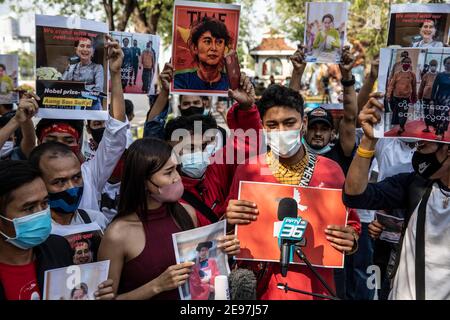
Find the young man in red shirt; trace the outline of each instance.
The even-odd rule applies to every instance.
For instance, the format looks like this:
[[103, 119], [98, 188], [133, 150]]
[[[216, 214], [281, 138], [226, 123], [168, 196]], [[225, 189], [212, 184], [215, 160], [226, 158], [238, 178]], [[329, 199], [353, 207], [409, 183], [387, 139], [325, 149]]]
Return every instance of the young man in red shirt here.
[[[43, 296], [43, 288], [45, 271], [57, 268], [66, 267], [72, 264], [72, 251], [68, 242], [62, 236], [50, 235], [51, 229], [51, 216], [48, 201], [48, 194], [44, 183], [38, 171], [24, 161], [5, 160], [0, 162], [0, 300], [40, 300]], [[111, 279], [101, 283], [95, 296], [100, 299], [110, 299], [114, 298]]]
[[[258, 105], [267, 142], [271, 150], [237, 167], [228, 198], [228, 206], [226, 210], [226, 217], [229, 225], [248, 224], [258, 219], [258, 209], [256, 204], [245, 200], [237, 200], [240, 181], [252, 181], [278, 183], [325, 188], [341, 189], [345, 179], [341, 168], [335, 161], [311, 153], [302, 145], [302, 135], [307, 126], [307, 121], [303, 117], [303, 100], [299, 93], [291, 89], [278, 85], [272, 85], [264, 93]], [[295, 284], [296, 289], [322, 294], [329, 294], [309, 270], [303, 265], [292, 265], [286, 279], [281, 276], [279, 263], [263, 263], [263, 267], [258, 263], [250, 263], [253, 270], [261, 271], [262, 276], [258, 282], [257, 295], [259, 299], [311, 299], [311, 297], [303, 294], [282, 291], [276, 287], [279, 282]], [[331, 225], [324, 231], [331, 244], [335, 249], [348, 254], [355, 252], [357, 248], [356, 244], [360, 230], [360, 222], [356, 211], [350, 209], [347, 226]], [[325, 268], [315, 268], [327, 283], [334, 287], [333, 270]]]

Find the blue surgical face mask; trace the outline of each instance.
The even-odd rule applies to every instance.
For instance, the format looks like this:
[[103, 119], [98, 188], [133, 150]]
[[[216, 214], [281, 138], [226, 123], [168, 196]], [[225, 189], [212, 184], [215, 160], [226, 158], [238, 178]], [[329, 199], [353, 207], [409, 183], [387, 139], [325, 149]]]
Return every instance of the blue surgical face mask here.
[[205, 151], [199, 151], [194, 153], [186, 154], [181, 155], [181, 169], [183, 173], [192, 178], [198, 179], [203, 176], [209, 164], [209, 153]]
[[55, 193], [49, 193], [49, 202], [50, 208], [56, 212], [70, 214], [75, 212], [78, 208], [83, 192], [83, 187], [75, 187], [73, 188], [67, 189], [61, 192]]
[[331, 150], [331, 146], [328, 144], [325, 146], [319, 149], [313, 148], [309, 145], [304, 137], [302, 137], [302, 142], [305, 146], [309, 152], [316, 154], [318, 154], [322, 155], [330, 151]]
[[21, 249], [26, 250], [42, 244], [49, 236], [51, 231], [51, 217], [50, 208], [48, 207], [42, 211], [18, 218], [9, 219], [0, 215], [0, 218], [12, 222], [14, 226], [16, 237], [10, 237], [0, 231], [0, 234], [5, 237], [7, 242]]

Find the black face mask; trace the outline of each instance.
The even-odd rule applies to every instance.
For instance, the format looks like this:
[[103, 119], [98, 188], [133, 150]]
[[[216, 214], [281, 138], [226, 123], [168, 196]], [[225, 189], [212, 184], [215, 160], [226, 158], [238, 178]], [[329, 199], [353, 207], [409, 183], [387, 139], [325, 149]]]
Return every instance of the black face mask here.
[[412, 165], [416, 173], [426, 179], [428, 179], [434, 174], [441, 168], [443, 163], [447, 160], [448, 156], [441, 162], [437, 159], [436, 154], [439, 149], [444, 145], [440, 144], [436, 152], [427, 154], [423, 154], [416, 151], [413, 155], [412, 160]]
[[94, 141], [98, 144], [99, 144], [103, 136], [105, 130], [104, 126], [103, 128], [91, 129], [91, 134], [92, 136]]
[[186, 117], [197, 114], [201, 114], [201, 116], [204, 112], [204, 107], [192, 107], [192, 106], [188, 108], [183, 110], [181, 108], [180, 111], [182, 116]]

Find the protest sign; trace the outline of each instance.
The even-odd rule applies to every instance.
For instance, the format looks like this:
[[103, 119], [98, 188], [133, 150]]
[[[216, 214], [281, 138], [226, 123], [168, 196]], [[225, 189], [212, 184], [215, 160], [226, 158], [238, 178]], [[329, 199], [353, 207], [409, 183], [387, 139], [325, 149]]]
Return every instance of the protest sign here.
[[119, 32], [111, 31], [111, 36], [118, 41], [121, 46], [124, 53], [124, 58], [121, 70], [122, 85], [124, 93], [135, 94], [155, 94], [155, 86], [157, 77], [160, 39], [158, 35], [134, 33]]
[[[308, 225], [305, 233], [306, 245], [303, 249], [312, 265], [333, 268], [343, 268], [344, 255], [331, 246], [324, 231], [328, 225], [346, 225], [348, 213], [346, 208], [342, 202], [342, 190], [305, 187], [294, 185], [240, 181], [239, 198], [256, 203], [259, 211], [257, 220], [247, 225], [239, 225], [236, 229], [236, 233], [241, 245], [241, 251], [235, 259], [242, 260], [249, 260], [279, 262], [280, 256], [280, 250], [277, 237], [281, 224], [277, 216], [278, 205], [280, 200], [287, 197], [296, 200], [298, 207], [298, 216], [307, 221]], [[300, 264], [298, 257], [294, 257], [293, 264]]]
[[306, 62], [329, 63], [339, 63], [342, 49], [346, 41], [346, 26], [348, 18], [348, 11], [349, 5], [345, 2], [308, 2], [306, 5], [306, 24], [305, 29], [304, 42], [306, 49]]
[[73, 251], [73, 262], [75, 265], [89, 263], [97, 260], [97, 254], [103, 233], [100, 227], [96, 222], [93, 222], [88, 224], [74, 225], [53, 225], [51, 233], [65, 237], [69, 243]]
[[382, 48], [380, 54], [380, 64], [378, 90], [385, 94], [384, 103], [385, 110], [378, 125], [374, 129], [375, 136], [379, 138], [411, 138], [424, 140], [450, 142], [450, 138], [448, 134], [450, 99], [450, 48]]
[[431, 48], [437, 48], [442, 47], [446, 44], [450, 44], [449, 32], [450, 22], [450, 6], [447, 4], [393, 4], [391, 8], [389, 25], [388, 40], [388, 46], [414, 47]]
[[10, 54], [0, 54], [0, 104], [10, 104], [18, 102], [18, 93], [14, 91], [18, 85], [18, 56]]
[[176, 1], [174, 7], [172, 53], [172, 61], [175, 71], [174, 80], [171, 86], [171, 91], [177, 93], [199, 95], [220, 95], [225, 96], [229, 87], [229, 81], [224, 62], [225, 55], [231, 50], [236, 50], [239, 31], [239, 25], [240, 5], [183, 1]]
[[44, 300], [95, 300], [94, 294], [98, 289], [98, 285], [107, 280], [109, 271], [110, 260], [79, 265], [75, 265], [46, 271], [44, 279]]
[[226, 219], [222, 221], [203, 227], [173, 234], [172, 237], [177, 263], [191, 261], [195, 262], [190, 276], [185, 285], [179, 287], [180, 296], [182, 300], [203, 300], [214, 299], [214, 291], [211, 291], [211, 287], [214, 289], [215, 277], [219, 275], [227, 275], [230, 273], [227, 255], [221, 249], [217, 248], [218, 239], [226, 235]]
[[108, 73], [107, 55], [105, 51], [105, 36], [108, 32], [108, 26], [104, 23], [79, 19], [75, 21], [71, 18], [55, 16], [36, 15], [36, 88], [37, 94], [40, 98], [38, 116], [46, 118], [106, 120], [108, 115], [107, 77]]

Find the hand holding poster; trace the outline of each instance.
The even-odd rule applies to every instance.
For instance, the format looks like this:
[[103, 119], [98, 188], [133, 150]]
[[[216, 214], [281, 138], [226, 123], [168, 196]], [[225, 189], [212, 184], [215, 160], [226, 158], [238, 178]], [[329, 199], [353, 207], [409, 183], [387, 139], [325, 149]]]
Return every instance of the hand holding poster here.
[[147, 94], [155, 94], [155, 88], [156, 76], [158, 68], [160, 37], [156, 35], [148, 34], [131, 33], [121, 32], [110, 32], [111, 36], [118, 41], [121, 46], [124, 53], [124, 58], [121, 71], [122, 85], [124, 93]]
[[[280, 258], [280, 250], [277, 237], [281, 223], [277, 217], [278, 203], [283, 198], [292, 198], [298, 202], [298, 216], [307, 221], [308, 225], [305, 234], [306, 246], [303, 250], [310, 261], [312, 265], [335, 268], [343, 268], [344, 255], [331, 246], [324, 231], [328, 225], [346, 225], [347, 219], [347, 210], [342, 201], [342, 191], [334, 189], [308, 188], [293, 185], [240, 181], [239, 199], [256, 202], [259, 212], [257, 220], [247, 225], [239, 225], [236, 229], [236, 233], [241, 245], [241, 252], [235, 259], [242, 260], [249, 260], [278, 262]], [[300, 264], [298, 257], [294, 257], [294, 263]]]
[[44, 281], [44, 300], [95, 300], [94, 293], [98, 290], [98, 286], [107, 279], [109, 271], [110, 260], [80, 265], [75, 265], [46, 271]]
[[437, 48], [445, 46], [443, 44], [450, 44], [450, 36], [449, 32], [450, 24], [450, 6], [447, 4], [393, 4], [391, 8], [390, 17], [388, 39], [388, 46], [395, 45], [403, 47]]
[[106, 120], [108, 116], [107, 85], [107, 59], [105, 49], [105, 36], [108, 32], [107, 24], [103, 23], [80, 19], [77, 24], [72, 24], [72, 19], [56, 16], [36, 15], [36, 84], [37, 94], [40, 98], [38, 116], [48, 118], [77, 119], [87, 119]]
[[375, 137], [379, 138], [388, 137], [414, 138], [424, 140], [450, 142], [448, 131], [450, 119], [450, 48], [422, 48], [395, 49], [383, 48], [380, 53], [380, 64], [378, 90], [385, 94], [384, 105], [385, 111], [381, 118], [381, 122], [375, 127]]
[[195, 262], [190, 276], [185, 285], [179, 287], [180, 296], [182, 300], [203, 300], [214, 299], [214, 291], [215, 277], [219, 275], [227, 275], [230, 273], [227, 256], [222, 250], [217, 247], [218, 239], [226, 235], [226, 219], [222, 221], [203, 227], [173, 234], [173, 244], [177, 263], [191, 261]]
[[174, 80], [171, 86], [171, 91], [175, 93], [211, 95], [226, 95], [229, 88], [229, 82], [224, 63], [224, 56], [232, 49], [237, 50], [237, 41], [239, 30], [239, 19], [240, 9], [239, 5], [184, 1], [176, 1], [174, 7], [172, 53], [172, 61], [175, 71]]
[[306, 11], [305, 44], [307, 57], [306, 62], [333, 63], [338, 63], [340, 59], [340, 54], [346, 40], [346, 25], [348, 18], [348, 3], [344, 2], [308, 2], [306, 6]]
[[8, 54], [6, 55], [0, 55], [0, 104], [7, 104], [18, 103], [18, 94], [14, 90], [18, 85], [18, 55], [13, 55]]

